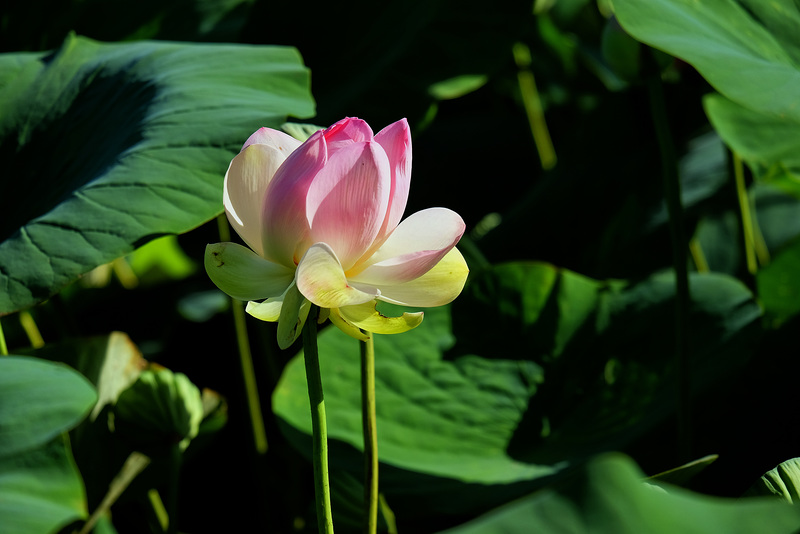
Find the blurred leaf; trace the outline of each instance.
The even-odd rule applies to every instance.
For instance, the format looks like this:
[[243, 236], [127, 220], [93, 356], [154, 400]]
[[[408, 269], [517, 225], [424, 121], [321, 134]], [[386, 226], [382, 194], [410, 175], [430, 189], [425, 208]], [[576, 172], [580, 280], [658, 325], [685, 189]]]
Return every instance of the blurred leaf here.
[[438, 82], [430, 86], [428, 90], [430, 95], [437, 100], [446, 100], [458, 98], [477, 90], [486, 84], [488, 80], [487, 76], [483, 75], [463, 75]]
[[448, 530], [446, 534], [511, 534], [535, 532], [545, 534], [672, 534], [676, 533], [691, 534], [724, 533], [728, 534], [795, 533], [800, 526], [800, 508], [763, 499], [723, 499], [690, 492], [674, 487], [661, 488], [641, 482], [644, 475], [629, 458], [610, 453], [592, 460], [565, 485], [540, 492], [505, 506], [460, 527]]
[[797, 503], [800, 498], [800, 458], [794, 458], [781, 463], [763, 476], [747, 491], [746, 495], [750, 496], [767, 495], [774, 495], [782, 498], [790, 503]]
[[227, 422], [227, 405], [224, 398], [217, 392], [204, 388], [201, 393], [201, 398], [203, 410], [203, 418], [200, 423], [198, 429], [198, 434], [214, 433], [224, 427]]
[[147, 364], [136, 346], [124, 332], [113, 332], [108, 335], [70, 341], [47, 345], [31, 353], [37, 357], [65, 363], [78, 371], [96, 387], [98, 394], [98, 400], [91, 413], [90, 419], [94, 420], [105, 405], [115, 403], [121, 392], [135, 382]]
[[305, 141], [307, 139], [315, 132], [326, 127], [311, 124], [295, 123], [288, 122], [281, 125], [281, 129], [293, 137], [301, 141]]
[[718, 454], [712, 454], [687, 463], [678, 467], [654, 475], [648, 478], [654, 480], [660, 483], [667, 483], [684, 487], [697, 475], [719, 458]]
[[167, 446], [179, 443], [182, 449], [186, 448], [191, 440], [198, 434], [200, 422], [205, 414], [200, 390], [183, 373], [175, 373], [165, 368], [153, 368], [143, 372], [135, 383], [120, 395], [115, 408], [115, 429], [132, 442], [137, 449], [149, 454], [153, 448], [166, 450]]
[[776, 328], [788, 319], [800, 312], [800, 288], [798, 276], [800, 276], [800, 238], [774, 256], [769, 264], [758, 271], [756, 277], [759, 297], [765, 309], [765, 316], [770, 322], [771, 327]]
[[800, 45], [797, 40], [797, 29], [800, 25], [800, 10], [795, 0], [778, 0], [767, 2], [760, 0], [712, 0], [701, 2], [690, 0], [613, 0], [615, 13], [622, 26], [638, 40], [665, 51], [690, 63], [721, 93], [732, 100], [752, 110], [800, 121], [800, 93], [795, 89], [800, 83]]
[[140, 280], [144, 279], [155, 280], [166, 279], [179, 280], [185, 278], [197, 270], [197, 266], [183, 251], [178, 244], [177, 237], [173, 235], [168, 235], [154, 240], [135, 250], [129, 257], [130, 265], [133, 271]]
[[60, 49], [50, 54], [16, 54], [2, 56], [1, 63], [17, 65], [17, 77], [6, 82], [0, 93], [0, 154], [7, 171], [0, 183], [0, 206], [5, 214], [0, 229], [0, 315], [31, 306], [97, 266], [129, 252], [158, 235], [186, 232], [221, 212], [222, 181], [227, 164], [250, 133], [260, 126], [279, 126], [289, 113], [303, 118], [314, 112], [308, 88], [309, 74], [292, 48], [152, 42], [104, 44], [71, 35]]
[[96, 391], [85, 378], [67, 366], [25, 356], [8, 356], [0, 358], [0, 458], [13, 455], [48, 443], [60, 434], [76, 426], [86, 415], [97, 399]]
[[70, 522], [87, 516], [86, 498], [80, 474], [74, 462], [66, 436], [58, 436], [45, 443], [15, 454], [0, 457], [0, 523], [3, 534], [51, 533]]
[[196, 292], [192, 293], [181, 298], [177, 304], [178, 310], [182, 317], [193, 322], [206, 322], [214, 316], [230, 308], [231, 298], [216, 288], [211, 290]]
[[713, 94], [705, 96], [703, 101], [705, 109], [713, 125], [730, 147], [742, 157], [759, 176], [765, 176], [776, 164], [796, 174], [800, 173], [800, 118], [784, 114], [777, 116], [754, 111], [736, 103], [720, 95]]

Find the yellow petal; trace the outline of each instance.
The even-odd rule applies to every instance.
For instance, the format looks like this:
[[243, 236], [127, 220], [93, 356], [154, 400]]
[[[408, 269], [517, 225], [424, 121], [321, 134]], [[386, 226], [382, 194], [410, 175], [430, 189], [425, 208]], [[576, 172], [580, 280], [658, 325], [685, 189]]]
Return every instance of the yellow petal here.
[[341, 265], [334, 251], [326, 243], [316, 243], [310, 247], [298, 265], [295, 279], [298, 288], [303, 295], [321, 308], [333, 308], [364, 303], [373, 300], [379, 293], [378, 289], [369, 288], [365, 291], [356, 288], [349, 284]]
[[391, 334], [402, 333], [410, 330], [421, 324], [423, 317], [423, 312], [405, 313], [399, 317], [389, 317], [385, 316], [376, 310], [376, 301], [363, 304], [345, 307], [337, 309], [339, 313], [344, 320], [358, 328], [370, 332], [380, 334]]
[[340, 313], [339, 309], [335, 308], [330, 310], [330, 319], [333, 324], [346, 334], [360, 341], [367, 341], [370, 337], [368, 333], [363, 332], [357, 327], [343, 318]]
[[[382, 285], [378, 287], [380, 294], [377, 299], [397, 304], [415, 307], [432, 307], [444, 305], [454, 300], [461, 292], [468, 276], [469, 270], [465, 260], [457, 248], [452, 248], [432, 269], [422, 276], [411, 281], [396, 285]], [[366, 290], [369, 286], [363, 287], [359, 284], [359, 289]]]

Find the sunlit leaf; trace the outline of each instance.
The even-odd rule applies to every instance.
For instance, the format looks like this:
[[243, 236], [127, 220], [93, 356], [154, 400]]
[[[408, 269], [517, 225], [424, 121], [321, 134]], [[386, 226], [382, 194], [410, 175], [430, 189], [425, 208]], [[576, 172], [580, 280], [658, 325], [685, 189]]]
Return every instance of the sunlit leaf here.
[[0, 183], [0, 206], [4, 214], [0, 228], [0, 315], [28, 307], [47, 297], [92, 268], [108, 262], [159, 235], [186, 232], [222, 212], [222, 181], [227, 164], [249, 134], [260, 126], [280, 126], [289, 114], [305, 118], [314, 112], [309, 92], [309, 76], [295, 49], [281, 47], [153, 42], [106, 44], [71, 35], [59, 50], [49, 54], [8, 54], [0, 56], [0, 64], [10, 66], [16, 76], [0, 78], [0, 155], [6, 167]]
[[800, 121], [800, 93], [795, 89], [800, 83], [800, 47], [797, 40], [797, 29], [800, 25], [800, 10], [794, 0], [778, 0], [767, 2], [760, 0], [711, 0], [700, 2], [692, 0], [613, 0], [615, 13], [622, 26], [638, 40], [665, 51], [690, 63], [720, 92], [732, 100], [753, 110]]

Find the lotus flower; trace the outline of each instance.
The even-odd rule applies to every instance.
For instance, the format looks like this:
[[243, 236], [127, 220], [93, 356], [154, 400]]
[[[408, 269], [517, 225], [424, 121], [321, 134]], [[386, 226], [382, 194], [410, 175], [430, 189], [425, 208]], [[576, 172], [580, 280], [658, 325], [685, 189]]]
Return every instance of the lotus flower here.
[[414, 307], [431, 307], [449, 303], [461, 292], [469, 269], [455, 246], [466, 228], [461, 216], [446, 208], [432, 208], [416, 212], [401, 222], [408, 198], [411, 168], [411, 138], [406, 119], [395, 122], [374, 135], [367, 122], [349, 117], [324, 130], [317, 131], [302, 143], [279, 131], [263, 128], [253, 134], [230, 164], [224, 183], [224, 207], [230, 223], [249, 248], [233, 243], [208, 244], [204, 264], [211, 280], [232, 298], [249, 301], [246, 312], [264, 321], [278, 321], [278, 344], [285, 349], [298, 337], [312, 303], [321, 308], [320, 321], [327, 319], [355, 338], [364, 339], [371, 333], [400, 333], [420, 324], [423, 312], [405, 313], [400, 317], [385, 317], [376, 310], [377, 300]]

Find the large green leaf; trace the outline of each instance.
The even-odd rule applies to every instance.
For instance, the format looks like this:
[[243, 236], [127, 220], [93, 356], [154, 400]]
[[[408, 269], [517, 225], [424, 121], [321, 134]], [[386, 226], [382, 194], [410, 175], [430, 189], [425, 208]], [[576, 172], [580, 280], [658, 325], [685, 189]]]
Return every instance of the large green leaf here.
[[630, 459], [616, 454], [598, 457], [591, 462], [567, 484], [535, 494], [496, 510], [465, 525], [446, 531], [450, 534], [510, 534], [536, 532], [543, 534], [672, 534], [676, 533], [689, 534], [725, 533], [730, 534], [792, 534], [800, 527], [800, 508], [764, 498], [735, 499], [722, 499], [699, 494], [668, 486], [664, 488], [642, 482], [644, 476]]
[[800, 173], [800, 117], [770, 115], [751, 110], [715, 93], [704, 97], [704, 106], [713, 125], [730, 147], [746, 161], [761, 175], [766, 175], [777, 164], [786, 169], [792, 170], [796, 174]]
[[0, 57], [0, 157], [6, 167], [0, 182], [0, 206], [4, 214], [0, 228], [0, 315], [31, 306], [93, 268], [126, 253], [157, 235], [186, 232], [221, 212], [222, 180], [227, 164], [250, 133], [261, 126], [279, 127], [289, 115], [308, 118], [314, 108], [309, 92], [309, 75], [295, 49], [281, 47], [144, 42], [105, 44], [78, 37], [69, 37], [60, 49], [50, 54], [7, 54]]
[[[380, 451], [383, 461], [410, 470], [473, 482], [504, 483], [552, 474], [556, 469], [517, 462], [505, 454], [505, 448], [529, 398], [542, 378], [539, 366], [534, 363], [509, 360], [489, 361], [476, 356], [466, 356], [453, 363], [442, 360], [443, 354], [452, 344], [449, 308], [426, 309], [424, 323], [409, 333], [393, 336], [376, 336], [376, 388]], [[357, 447], [362, 444], [358, 355], [358, 342], [330, 327], [318, 338], [330, 436]], [[294, 359], [285, 370], [273, 398], [274, 411], [294, 427], [311, 432], [303, 363], [301, 356]]]
[[719, 91], [732, 100], [751, 109], [800, 120], [800, 94], [796, 89], [800, 83], [800, 43], [797, 39], [797, 31], [800, 26], [800, 9], [794, 0], [707, 0], [700, 2], [692, 0], [613, 0], [615, 12], [622, 26], [637, 39], [689, 62]]
[[[376, 338], [376, 387], [382, 486], [395, 507], [412, 514], [427, 506], [464, 514], [474, 513], [503, 492], [510, 499], [545, 483], [565, 467], [599, 450], [623, 446], [663, 419], [673, 409], [676, 396], [673, 349], [674, 279], [667, 273], [630, 286], [620, 281], [599, 281], [541, 263], [509, 263], [476, 273], [465, 292], [452, 307], [425, 310], [425, 322], [406, 334]], [[723, 275], [693, 276], [692, 340], [695, 386], [698, 390], [725, 375], [719, 369], [733, 369], [746, 358], [761, 311], [744, 285]], [[357, 450], [362, 446], [357, 343], [334, 328], [320, 334], [319, 345], [330, 437]], [[273, 398], [274, 411], [293, 429], [286, 434], [302, 449], [307, 449], [310, 420], [302, 358], [298, 357], [287, 366]], [[331, 454], [333, 465], [359, 465], [357, 459], [336, 445]], [[409, 487], [439, 488], [413, 505]]]
[[0, 458], [45, 444], [63, 432], [75, 427], [87, 414], [98, 398], [95, 390], [85, 378], [67, 366], [33, 358], [20, 356], [0, 357]]
[[83, 482], [73, 459], [65, 436], [59, 436], [44, 444], [13, 455], [0, 458], [0, 524], [5, 534], [49, 533], [71, 521], [87, 516], [87, 508]]
[[49, 532], [69, 521], [86, 516], [86, 502], [83, 484], [63, 432], [75, 427], [87, 414], [97, 397], [90, 383], [78, 373], [64, 365], [22, 356], [0, 357], [0, 522], [3, 532], [15, 533]]

